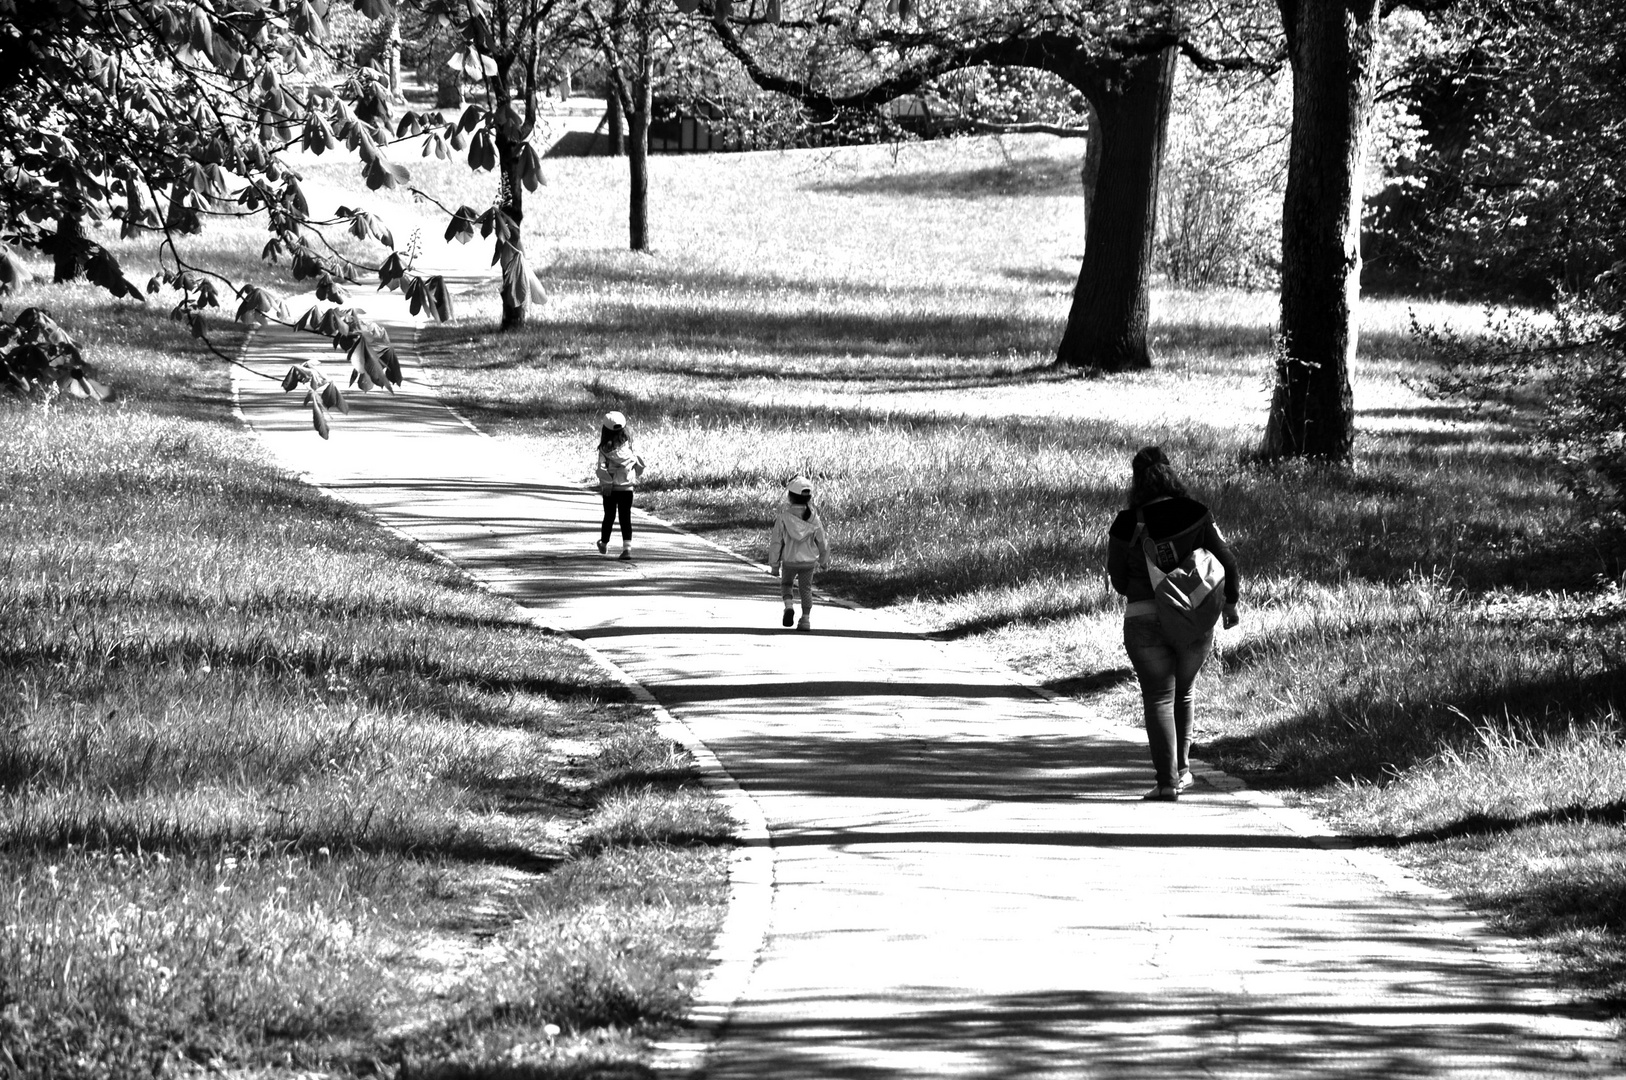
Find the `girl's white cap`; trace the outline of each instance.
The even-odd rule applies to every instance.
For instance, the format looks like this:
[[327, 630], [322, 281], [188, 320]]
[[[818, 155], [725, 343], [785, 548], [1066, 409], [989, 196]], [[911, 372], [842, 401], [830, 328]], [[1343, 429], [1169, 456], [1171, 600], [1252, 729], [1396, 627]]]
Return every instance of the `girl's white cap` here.
[[626, 423], [626, 419], [622, 413], [618, 411], [609, 411], [604, 415], [603, 422], [603, 426], [612, 429], [616, 429], [624, 427]]
[[810, 480], [803, 476], [798, 476], [790, 480], [787, 485], [787, 491], [794, 494], [809, 495], [812, 493], [812, 485]]

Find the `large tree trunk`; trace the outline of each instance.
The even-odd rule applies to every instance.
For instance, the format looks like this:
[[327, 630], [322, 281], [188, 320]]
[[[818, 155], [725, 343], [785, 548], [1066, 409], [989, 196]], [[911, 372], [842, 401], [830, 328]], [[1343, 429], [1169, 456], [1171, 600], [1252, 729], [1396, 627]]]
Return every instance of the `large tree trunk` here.
[[1088, 121], [1088, 133], [1085, 143], [1084, 159], [1081, 165], [1080, 175], [1083, 197], [1083, 214], [1086, 228], [1085, 243], [1087, 247], [1090, 236], [1088, 227], [1095, 200], [1095, 192], [1100, 177], [1101, 159], [1101, 146], [1100, 121], [1094, 106], [1086, 100]]
[[1089, 200], [1085, 252], [1066, 328], [1056, 356], [1059, 364], [1105, 370], [1143, 369], [1151, 365], [1147, 344], [1150, 266], [1155, 237], [1157, 196], [1177, 54], [1173, 47], [1129, 61], [1123, 78], [1106, 83], [1092, 95], [1095, 125], [1089, 140], [1099, 146], [1099, 162], [1093, 187], [1085, 181]]
[[1280, 345], [1271, 408], [1260, 450], [1265, 458], [1314, 457], [1346, 462], [1353, 455], [1354, 409], [1349, 373], [1356, 350], [1360, 263], [1359, 232], [1366, 133], [1374, 98], [1380, 0], [1278, 0], [1287, 37], [1295, 89], [1283, 221]]

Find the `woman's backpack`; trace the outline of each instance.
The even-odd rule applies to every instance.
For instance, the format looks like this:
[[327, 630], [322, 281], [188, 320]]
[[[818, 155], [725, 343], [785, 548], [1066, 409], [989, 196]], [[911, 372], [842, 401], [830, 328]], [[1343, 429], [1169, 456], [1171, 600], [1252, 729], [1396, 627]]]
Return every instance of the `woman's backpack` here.
[[1197, 643], [1211, 634], [1223, 611], [1223, 591], [1224, 569], [1217, 558], [1205, 548], [1196, 547], [1167, 574], [1160, 569], [1158, 547], [1147, 532], [1143, 513], [1137, 512], [1137, 530], [1152, 586], [1157, 614], [1165, 636], [1176, 645], [1187, 646]]

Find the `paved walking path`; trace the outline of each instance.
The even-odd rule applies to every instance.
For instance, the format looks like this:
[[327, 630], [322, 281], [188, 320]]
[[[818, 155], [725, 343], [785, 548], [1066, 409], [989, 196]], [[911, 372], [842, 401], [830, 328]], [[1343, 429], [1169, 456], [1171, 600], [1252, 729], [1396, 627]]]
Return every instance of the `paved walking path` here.
[[[685, 534], [641, 517], [634, 563], [602, 558], [593, 547], [599, 500], [574, 480], [588, 472], [589, 430], [580, 462], [531, 461], [469, 427], [440, 405], [412, 362], [406, 313], [377, 307], [407, 359], [408, 385], [396, 395], [358, 395], [325, 444], [311, 432], [308, 411], [268, 379], [239, 378], [242, 414], [283, 462], [452, 560], [553, 625], [574, 634], [648, 690], [733, 779], [747, 843], [735, 862], [734, 900], [714, 979], [703, 987], [698, 1038], [721, 1034], [705, 1059], [705, 1075], [718, 1078], [921, 1077], [1527, 1077], [1612, 1075], [1607, 1027], [1528, 989], [1529, 965], [1373, 854], [1350, 850], [1306, 819], [1213, 773], [1179, 804], [1142, 803], [1149, 776], [1142, 737], [1068, 702], [1049, 699], [962, 646], [927, 642], [882, 613], [820, 605], [811, 635], [779, 629], [777, 585], [758, 569]], [[268, 328], [249, 341], [247, 360], [271, 374], [317, 354], [343, 364], [322, 339]], [[664, 1062], [694, 1064], [673, 1046]]]

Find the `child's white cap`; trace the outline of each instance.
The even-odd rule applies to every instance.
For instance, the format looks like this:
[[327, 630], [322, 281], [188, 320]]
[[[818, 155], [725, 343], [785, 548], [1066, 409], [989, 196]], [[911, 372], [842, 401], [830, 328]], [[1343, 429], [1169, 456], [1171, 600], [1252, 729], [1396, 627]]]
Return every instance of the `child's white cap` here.
[[790, 480], [787, 485], [787, 491], [794, 494], [805, 495], [810, 495], [813, 489], [811, 482], [808, 478], [799, 475]]
[[623, 428], [626, 424], [626, 418], [620, 411], [609, 411], [604, 415], [603, 422], [603, 426], [612, 429]]

